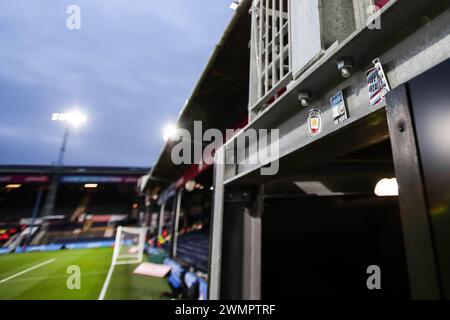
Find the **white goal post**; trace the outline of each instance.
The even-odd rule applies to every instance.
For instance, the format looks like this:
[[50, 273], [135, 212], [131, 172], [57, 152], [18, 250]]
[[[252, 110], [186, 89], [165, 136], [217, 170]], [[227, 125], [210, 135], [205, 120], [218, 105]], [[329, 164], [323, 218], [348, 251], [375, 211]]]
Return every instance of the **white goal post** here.
[[126, 227], [118, 226], [115, 239], [113, 255], [111, 265], [99, 296], [98, 300], [104, 300], [109, 283], [110, 282], [115, 265], [134, 264], [140, 263], [143, 259], [143, 255], [144, 251], [147, 228], [131, 227]]
[[143, 255], [144, 251], [147, 228], [131, 227], [126, 227], [118, 226], [116, 236], [112, 261], [113, 265], [127, 264], [140, 263], [143, 259]]

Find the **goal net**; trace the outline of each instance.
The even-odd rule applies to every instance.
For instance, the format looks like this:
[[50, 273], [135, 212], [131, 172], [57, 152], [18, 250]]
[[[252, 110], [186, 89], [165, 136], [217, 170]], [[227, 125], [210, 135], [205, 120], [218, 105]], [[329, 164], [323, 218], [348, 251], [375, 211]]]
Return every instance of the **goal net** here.
[[126, 264], [140, 263], [142, 261], [145, 244], [146, 228], [129, 227], [125, 227], [119, 226], [117, 229], [116, 238], [114, 246], [114, 250], [113, 257], [112, 261], [113, 265]]

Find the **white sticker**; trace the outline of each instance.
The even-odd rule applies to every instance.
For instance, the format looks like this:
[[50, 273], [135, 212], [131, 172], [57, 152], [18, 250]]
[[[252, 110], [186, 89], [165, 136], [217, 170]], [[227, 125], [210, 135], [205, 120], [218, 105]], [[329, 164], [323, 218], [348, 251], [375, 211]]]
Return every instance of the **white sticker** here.
[[369, 92], [370, 102], [370, 106], [373, 107], [381, 103], [384, 103], [386, 95], [390, 90], [390, 88], [386, 77], [381, 63], [378, 58], [373, 61], [374, 67], [367, 72], [367, 84]]
[[345, 102], [344, 98], [343, 93], [342, 91], [338, 91], [334, 96], [330, 98], [330, 102], [332, 110], [333, 115], [333, 119], [336, 125], [348, 119], [348, 116]]

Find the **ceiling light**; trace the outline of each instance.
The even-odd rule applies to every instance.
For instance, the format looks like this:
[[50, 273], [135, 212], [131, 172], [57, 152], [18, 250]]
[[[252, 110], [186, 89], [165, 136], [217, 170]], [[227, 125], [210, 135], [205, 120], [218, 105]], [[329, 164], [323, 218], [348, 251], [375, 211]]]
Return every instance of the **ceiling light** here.
[[19, 184], [9, 184], [4, 187], [7, 189], [17, 189], [21, 187], [23, 185]]
[[396, 178], [382, 178], [376, 185], [374, 191], [375, 195], [380, 196], [378, 197], [394, 196], [398, 196], [398, 186]]

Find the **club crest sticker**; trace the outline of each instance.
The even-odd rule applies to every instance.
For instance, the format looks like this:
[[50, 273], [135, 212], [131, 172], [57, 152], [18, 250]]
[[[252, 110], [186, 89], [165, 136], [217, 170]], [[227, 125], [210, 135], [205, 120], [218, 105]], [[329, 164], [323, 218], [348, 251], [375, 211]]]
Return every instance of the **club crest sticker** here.
[[333, 115], [333, 119], [336, 125], [348, 119], [347, 111], [343, 93], [342, 91], [338, 91], [334, 96], [330, 98], [330, 102], [332, 110]]
[[312, 109], [309, 111], [308, 122], [308, 127], [309, 135], [311, 136], [315, 136], [321, 133], [323, 124], [322, 117], [322, 113], [320, 110], [316, 109]]
[[381, 103], [384, 103], [386, 94], [390, 91], [390, 88], [386, 77], [381, 63], [378, 58], [373, 61], [374, 67], [367, 72], [367, 82], [370, 100], [370, 107], [373, 107]]

